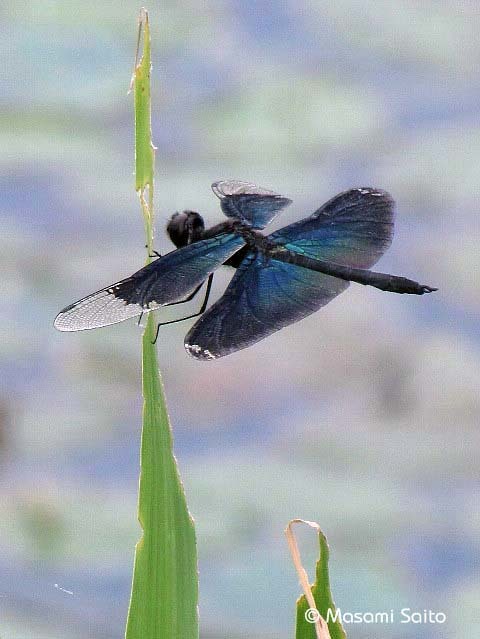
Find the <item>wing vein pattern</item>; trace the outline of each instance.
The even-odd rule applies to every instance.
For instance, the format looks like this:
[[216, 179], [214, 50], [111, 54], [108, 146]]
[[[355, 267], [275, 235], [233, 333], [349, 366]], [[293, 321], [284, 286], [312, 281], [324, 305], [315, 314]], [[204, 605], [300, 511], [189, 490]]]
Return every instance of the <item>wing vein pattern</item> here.
[[144, 267], [131, 276], [96, 292], [80, 300], [60, 311], [55, 320], [54, 326], [61, 331], [74, 331], [91, 329], [114, 324], [156, 309], [163, 305], [178, 301], [187, 296], [227, 259], [244, 246], [243, 237], [231, 233], [223, 233], [211, 238], [199, 241], [171, 252]]

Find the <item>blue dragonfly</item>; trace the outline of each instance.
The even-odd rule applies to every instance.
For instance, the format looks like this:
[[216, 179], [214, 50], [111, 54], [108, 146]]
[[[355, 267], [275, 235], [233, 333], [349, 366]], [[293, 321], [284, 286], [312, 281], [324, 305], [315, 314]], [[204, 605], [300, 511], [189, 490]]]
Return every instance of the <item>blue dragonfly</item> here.
[[[298, 321], [323, 307], [354, 282], [394, 293], [422, 295], [438, 289], [405, 278], [369, 270], [391, 245], [394, 227], [394, 201], [386, 191], [368, 187], [350, 189], [334, 197], [308, 217], [268, 235], [261, 232], [292, 200], [248, 182], [229, 180], [213, 183], [212, 190], [219, 198], [226, 220], [206, 230], [202, 216], [192, 210], [174, 214], [167, 225], [167, 233], [177, 249], [153, 261], [132, 275], [83, 298], [60, 311], [53, 324], [59, 331], [77, 331], [112, 325], [166, 306], [191, 301], [206, 281], [206, 294], [199, 311], [186, 317], [159, 324], [159, 326], [200, 316], [185, 337], [185, 348], [190, 355], [199, 360], [213, 360], [247, 347], [290, 324]], [[214, 272], [222, 265], [234, 267], [236, 271], [224, 294], [206, 311]]]

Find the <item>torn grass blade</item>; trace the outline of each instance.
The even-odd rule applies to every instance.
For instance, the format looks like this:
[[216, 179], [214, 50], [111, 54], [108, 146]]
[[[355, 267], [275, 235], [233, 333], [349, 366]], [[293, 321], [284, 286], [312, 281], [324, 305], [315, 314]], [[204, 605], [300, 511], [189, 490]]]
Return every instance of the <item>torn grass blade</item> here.
[[[346, 635], [340, 621], [335, 614], [336, 610], [330, 589], [328, 564], [329, 558], [329, 547], [325, 536], [317, 523], [299, 519], [290, 521], [285, 531], [295, 567], [304, 593], [297, 601], [296, 624], [296, 639], [346, 639]], [[316, 575], [315, 582], [311, 587], [306, 572], [302, 564], [297, 542], [293, 530], [294, 524], [305, 524], [316, 530], [318, 535], [320, 555], [316, 565]]]

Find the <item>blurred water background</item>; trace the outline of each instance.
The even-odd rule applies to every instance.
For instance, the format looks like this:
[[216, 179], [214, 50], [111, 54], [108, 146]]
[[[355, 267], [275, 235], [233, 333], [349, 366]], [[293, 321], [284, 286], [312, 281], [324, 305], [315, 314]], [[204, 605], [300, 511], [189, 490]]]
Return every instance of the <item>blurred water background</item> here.
[[[342, 610], [433, 609], [447, 613], [446, 625], [350, 626], [352, 639], [428, 639], [478, 636], [480, 629], [478, 564], [480, 537], [478, 457], [480, 449], [478, 215], [480, 172], [480, 14], [477, 1], [299, 0], [207, 0], [203, 2], [163, 0], [150, 5], [154, 50], [153, 136], [157, 146], [157, 250], [171, 250], [163, 228], [174, 210], [197, 209], [211, 225], [222, 218], [209, 184], [224, 177], [251, 180], [295, 200], [272, 229], [302, 218], [339, 191], [354, 186], [378, 186], [394, 194], [398, 213], [394, 244], [377, 268], [439, 286], [439, 293], [423, 298], [397, 296], [354, 285], [325, 309], [246, 350], [216, 362], [196, 362], [185, 354], [182, 341], [190, 322], [161, 329], [158, 348], [175, 435], [175, 449], [199, 536], [201, 626], [204, 639], [285, 639], [293, 636], [294, 603], [299, 590], [282, 531], [292, 516], [318, 520], [330, 540], [333, 593]], [[35, 0], [28, 3], [5, 0], [1, 3], [0, 224], [1, 245], [0, 436], [1, 455], [0, 632], [2, 639], [112, 639], [122, 637], [128, 602], [134, 545], [139, 536], [136, 508], [141, 401], [139, 357], [141, 332], [133, 322], [93, 332], [60, 335], [51, 325], [59, 308], [138, 269], [144, 261], [144, 234], [133, 182], [132, 98], [127, 93], [136, 41], [137, 2]], [[311, 536], [301, 536], [306, 560], [313, 566], [315, 550]], [[216, 298], [232, 274], [225, 270], [214, 285]]]

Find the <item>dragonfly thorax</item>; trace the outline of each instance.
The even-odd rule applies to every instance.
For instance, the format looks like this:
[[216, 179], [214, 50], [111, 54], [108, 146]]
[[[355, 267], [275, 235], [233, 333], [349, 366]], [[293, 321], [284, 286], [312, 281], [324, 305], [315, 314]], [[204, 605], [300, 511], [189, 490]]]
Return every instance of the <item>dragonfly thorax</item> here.
[[235, 221], [232, 228], [233, 232], [243, 238], [247, 246], [251, 249], [256, 248], [261, 249], [265, 249], [270, 243], [264, 235], [259, 231], [253, 228], [249, 225], [243, 223], [239, 221]]

